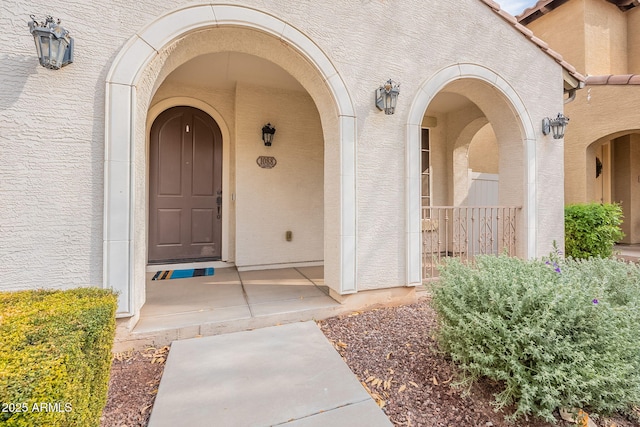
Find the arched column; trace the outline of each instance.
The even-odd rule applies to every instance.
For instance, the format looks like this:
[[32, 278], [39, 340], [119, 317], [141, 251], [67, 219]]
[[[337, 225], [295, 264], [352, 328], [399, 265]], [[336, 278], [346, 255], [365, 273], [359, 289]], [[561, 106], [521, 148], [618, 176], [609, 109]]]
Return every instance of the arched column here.
[[406, 161], [405, 174], [407, 241], [407, 264], [406, 281], [409, 286], [421, 284], [422, 280], [421, 212], [420, 203], [421, 198], [420, 173], [420, 131], [423, 118], [428, 106], [437, 94], [448, 85], [464, 79], [483, 83], [498, 93], [500, 98], [507, 104], [511, 113], [511, 117], [503, 117], [502, 120], [514, 120], [517, 124], [523, 145], [524, 183], [524, 214], [526, 234], [525, 257], [536, 257], [536, 160], [535, 131], [525, 106], [515, 91], [506, 81], [493, 71], [485, 67], [475, 64], [462, 63], [449, 66], [440, 70], [422, 84], [413, 100], [407, 122]]
[[331, 61], [313, 41], [294, 27], [267, 13], [243, 6], [200, 4], [183, 7], [157, 18], [129, 40], [117, 56], [108, 74], [106, 84], [105, 141], [105, 183], [104, 202], [103, 285], [120, 292], [118, 315], [122, 317], [137, 315], [144, 300], [144, 267], [141, 260], [146, 264], [146, 235], [144, 227], [136, 226], [135, 210], [145, 209], [146, 201], [135, 195], [144, 194], [139, 188], [144, 181], [144, 165], [140, 150], [136, 150], [145, 139], [140, 130], [147, 119], [147, 112], [139, 98], [150, 99], [150, 93], [157, 88], [156, 81], [145, 81], [147, 70], [164, 49], [175, 41], [195, 31], [210, 28], [226, 27], [247, 28], [260, 31], [278, 39], [301, 55], [311, 64], [330, 92], [333, 107], [337, 113], [339, 147], [334, 168], [339, 170], [338, 194], [332, 194], [331, 207], [339, 210], [331, 215], [341, 223], [325, 233], [325, 248], [331, 246], [331, 253], [325, 249], [325, 269], [331, 271], [335, 290], [342, 294], [356, 292], [356, 208], [355, 204], [356, 126], [355, 111], [345, 85]]

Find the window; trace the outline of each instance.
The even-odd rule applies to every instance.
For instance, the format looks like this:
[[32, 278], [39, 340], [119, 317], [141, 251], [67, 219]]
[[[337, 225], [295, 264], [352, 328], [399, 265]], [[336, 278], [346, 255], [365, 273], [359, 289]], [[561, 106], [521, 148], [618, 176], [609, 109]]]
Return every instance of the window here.
[[432, 202], [431, 197], [432, 192], [431, 185], [430, 147], [429, 129], [423, 128], [421, 134], [421, 189], [421, 202], [422, 207], [426, 207], [431, 206]]

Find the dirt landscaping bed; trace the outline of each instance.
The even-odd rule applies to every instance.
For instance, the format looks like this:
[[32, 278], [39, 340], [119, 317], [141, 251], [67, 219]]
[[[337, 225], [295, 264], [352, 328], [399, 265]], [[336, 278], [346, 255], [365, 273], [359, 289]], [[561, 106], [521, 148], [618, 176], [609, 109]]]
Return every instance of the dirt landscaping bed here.
[[129, 351], [115, 354], [112, 362], [107, 404], [104, 409], [100, 427], [131, 427], [146, 426], [148, 421], [162, 375], [169, 347], [157, 348], [148, 348], [143, 351]]

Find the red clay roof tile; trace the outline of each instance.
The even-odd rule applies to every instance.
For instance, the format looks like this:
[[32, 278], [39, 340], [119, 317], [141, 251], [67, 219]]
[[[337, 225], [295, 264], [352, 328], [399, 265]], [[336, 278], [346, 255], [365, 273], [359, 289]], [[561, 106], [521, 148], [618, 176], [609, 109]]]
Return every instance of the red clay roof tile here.
[[587, 76], [585, 83], [587, 85], [640, 85], [640, 75], [636, 74], [626, 74], [624, 75], [607, 75], [591, 76]]
[[627, 74], [629, 75], [613, 75], [609, 78], [608, 83], [609, 84], [628, 84], [628, 83], [630, 79], [633, 75], [631, 74]]

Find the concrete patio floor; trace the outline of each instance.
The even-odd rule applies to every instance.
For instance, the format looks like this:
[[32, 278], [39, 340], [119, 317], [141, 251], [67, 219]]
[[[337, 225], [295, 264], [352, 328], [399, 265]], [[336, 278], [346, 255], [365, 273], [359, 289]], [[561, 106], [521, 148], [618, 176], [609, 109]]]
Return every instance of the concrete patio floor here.
[[[141, 344], [165, 345], [172, 344], [148, 425], [152, 427], [183, 425], [267, 426], [282, 425], [303, 427], [368, 425], [372, 427], [393, 425], [377, 405], [313, 321], [352, 311], [376, 301], [392, 300], [393, 291], [383, 293], [378, 300], [368, 297], [341, 304], [329, 296], [329, 289], [324, 284], [322, 266], [253, 271], [238, 271], [234, 268], [216, 268], [214, 276], [152, 281], [153, 273], [148, 273], [146, 301], [139, 320], [129, 337]], [[415, 299], [415, 289], [401, 288], [398, 292], [411, 300]]]
[[640, 262], [640, 244], [616, 244], [614, 247], [614, 253], [617, 257], [626, 261], [635, 262]]
[[153, 273], [147, 273], [146, 302], [142, 308], [139, 321], [128, 338], [143, 344], [152, 343], [156, 345], [167, 344], [174, 340], [234, 332], [292, 322], [321, 319], [335, 315], [348, 308], [343, 306], [330, 297], [328, 287], [324, 286], [323, 266], [305, 267], [249, 271], [239, 271], [235, 268], [216, 268], [214, 276], [152, 281]]

